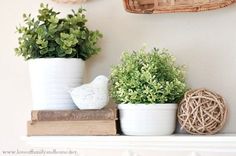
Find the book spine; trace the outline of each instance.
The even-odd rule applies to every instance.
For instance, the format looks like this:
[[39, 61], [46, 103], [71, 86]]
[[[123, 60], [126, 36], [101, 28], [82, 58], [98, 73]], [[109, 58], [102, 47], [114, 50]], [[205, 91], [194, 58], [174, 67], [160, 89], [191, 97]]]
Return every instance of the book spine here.
[[102, 136], [109, 135], [116, 135], [117, 131], [116, 130], [116, 125], [115, 120], [102, 120], [98, 121], [39, 121], [31, 122], [33, 121], [28, 121], [27, 128], [27, 135], [30, 136], [62, 136], [81, 135], [104, 135]]
[[89, 120], [116, 120], [117, 118], [117, 110], [112, 108], [106, 108], [108, 109], [94, 110], [76, 110], [54, 111], [32, 111], [31, 114], [31, 120], [34, 121], [70, 121]]

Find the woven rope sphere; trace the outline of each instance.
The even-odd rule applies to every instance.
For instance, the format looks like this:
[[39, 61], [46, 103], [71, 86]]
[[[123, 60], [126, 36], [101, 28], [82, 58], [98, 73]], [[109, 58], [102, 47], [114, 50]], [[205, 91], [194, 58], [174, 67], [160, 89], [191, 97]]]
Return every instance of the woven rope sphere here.
[[191, 90], [185, 93], [184, 99], [179, 104], [177, 116], [178, 116], [178, 120], [181, 126], [181, 129], [185, 129], [188, 133], [193, 134], [200, 134], [205, 135], [214, 134], [221, 130], [223, 127], [226, 121], [227, 113], [227, 107], [226, 107], [224, 98], [218, 94], [208, 90], [204, 89], [197, 89], [195, 90]]

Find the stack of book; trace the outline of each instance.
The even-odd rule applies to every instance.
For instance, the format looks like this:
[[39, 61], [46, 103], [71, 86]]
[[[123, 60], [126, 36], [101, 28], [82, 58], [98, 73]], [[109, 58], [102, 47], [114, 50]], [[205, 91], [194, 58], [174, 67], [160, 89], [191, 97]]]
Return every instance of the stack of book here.
[[62, 135], [60, 136], [67, 135], [116, 135], [117, 131], [116, 127], [117, 113], [117, 108], [104, 108], [99, 110], [40, 110], [31, 112], [31, 121], [28, 121], [27, 126], [27, 132], [28, 136], [45, 136]]

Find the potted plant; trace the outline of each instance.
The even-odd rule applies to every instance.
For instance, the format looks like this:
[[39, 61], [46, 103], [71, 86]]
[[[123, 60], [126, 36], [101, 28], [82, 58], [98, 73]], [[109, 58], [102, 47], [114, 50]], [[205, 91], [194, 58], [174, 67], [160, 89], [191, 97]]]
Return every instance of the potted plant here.
[[168, 135], [174, 133], [176, 122], [176, 115], [177, 103], [186, 91], [186, 86], [183, 67], [175, 64], [175, 58], [165, 49], [154, 49], [149, 52], [144, 48], [131, 53], [127, 52], [123, 53], [121, 64], [113, 67], [111, 72], [110, 83], [110, 92], [111, 96], [118, 105], [120, 113], [121, 131], [127, 135]]
[[99, 31], [91, 31], [85, 25], [87, 21], [84, 12], [86, 11], [81, 8], [76, 11], [72, 10], [72, 14], [67, 15], [64, 19], [57, 16], [61, 13], [55, 11], [47, 5], [40, 4], [39, 15], [35, 18], [25, 14], [23, 16], [25, 25], [17, 28], [17, 31], [20, 35], [18, 39], [19, 43], [19, 47], [15, 49], [17, 55], [22, 56], [28, 61], [31, 80], [32, 95], [33, 103], [33, 109], [41, 110], [44, 109], [72, 109], [76, 108], [68, 92], [69, 89], [79, 86], [82, 82], [84, 67], [84, 61], [91, 57], [93, 55], [97, 53], [100, 49], [97, 45], [98, 40], [103, 36]]

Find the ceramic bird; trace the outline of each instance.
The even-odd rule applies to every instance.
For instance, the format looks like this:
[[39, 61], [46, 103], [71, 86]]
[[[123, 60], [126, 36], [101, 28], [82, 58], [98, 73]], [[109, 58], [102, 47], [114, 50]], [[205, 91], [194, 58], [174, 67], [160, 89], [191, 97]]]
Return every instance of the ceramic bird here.
[[91, 83], [85, 84], [71, 90], [70, 94], [75, 104], [76, 104], [79, 109], [100, 109], [104, 107], [108, 104], [109, 100], [108, 89], [108, 79], [106, 76], [100, 75], [101, 76], [97, 76]]

